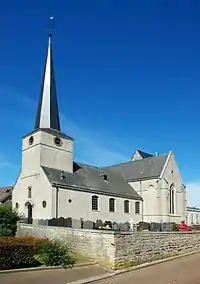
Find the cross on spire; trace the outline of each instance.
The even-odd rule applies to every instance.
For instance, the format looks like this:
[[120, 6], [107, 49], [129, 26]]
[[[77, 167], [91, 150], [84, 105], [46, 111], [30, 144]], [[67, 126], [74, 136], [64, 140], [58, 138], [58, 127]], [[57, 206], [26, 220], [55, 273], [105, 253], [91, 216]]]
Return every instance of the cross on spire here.
[[54, 71], [53, 63], [52, 46], [52, 25], [53, 17], [51, 17], [50, 20], [50, 25], [47, 54], [45, 65], [42, 85], [41, 89], [39, 102], [38, 106], [36, 119], [35, 124], [35, 129], [42, 128], [49, 128], [54, 129], [60, 131], [60, 124], [59, 115], [58, 104], [57, 100], [56, 87]]

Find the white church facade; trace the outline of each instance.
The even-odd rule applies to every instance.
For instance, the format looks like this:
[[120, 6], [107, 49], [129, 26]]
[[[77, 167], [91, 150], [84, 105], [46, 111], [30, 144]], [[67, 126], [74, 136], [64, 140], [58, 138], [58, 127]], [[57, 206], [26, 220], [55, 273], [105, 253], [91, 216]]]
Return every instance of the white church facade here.
[[174, 222], [178, 223], [182, 220], [186, 220], [187, 212], [186, 188], [182, 183], [182, 179], [173, 152], [162, 155], [153, 155], [137, 150], [130, 161], [115, 165], [104, 167], [89, 166], [74, 161], [74, 139], [61, 132], [53, 63], [51, 35], [50, 34], [42, 86], [34, 130], [23, 137], [22, 146], [22, 162], [21, 171], [12, 192], [12, 205], [23, 215], [34, 220], [57, 218], [61, 217], [92, 221], [100, 220], [121, 223], [132, 221], [136, 223], [141, 221], [150, 222]]

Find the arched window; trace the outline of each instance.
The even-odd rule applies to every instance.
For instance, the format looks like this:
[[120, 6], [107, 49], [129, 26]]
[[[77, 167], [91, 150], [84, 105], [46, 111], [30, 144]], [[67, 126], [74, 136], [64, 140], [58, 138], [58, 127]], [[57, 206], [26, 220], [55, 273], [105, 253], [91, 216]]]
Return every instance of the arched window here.
[[135, 214], [140, 214], [140, 202], [135, 202]]
[[111, 212], [115, 212], [115, 199], [114, 198], [110, 198], [109, 201], [109, 211]]
[[124, 202], [124, 213], [129, 213], [130, 207], [129, 202], [130, 201], [126, 200]]
[[28, 188], [28, 198], [31, 198], [32, 193], [31, 195], [32, 191], [31, 193], [32, 189], [30, 185]]
[[192, 212], [191, 214], [191, 224], [193, 224], [194, 223], [193, 214]]
[[196, 224], [199, 224], [199, 216], [200, 215], [196, 214]]
[[98, 196], [92, 196], [92, 210], [97, 211], [98, 211]]
[[175, 192], [173, 183], [170, 187], [170, 192], [169, 197], [170, 201], [169, 199], [170, 205], [170, 214], [174, 214], [175, 212]]

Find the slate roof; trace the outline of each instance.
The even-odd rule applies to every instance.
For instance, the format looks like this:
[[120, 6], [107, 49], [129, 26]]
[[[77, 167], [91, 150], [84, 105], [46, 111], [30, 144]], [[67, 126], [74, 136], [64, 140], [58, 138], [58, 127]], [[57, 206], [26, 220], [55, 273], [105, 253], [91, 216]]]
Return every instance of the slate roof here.
[[122, 173], [123, 176], [126, 181], [133, 181], [142, 180], [159, 177], [164, 166], [167, 158], [169, 154], [165, 154], [165, 155], [152, 156], [150, 157], [135, 161], [131, 161], [126, 163], [119, 164], [104, 168], [102, 168], [106, 170], [108, 169], [113, 172], [118, 173]]
[[7, 186], [3, 187], [0, 187], [0, 203], [3, 203], [10, 199], [11, 199], [12, 195], [13, 186]]
[[61, 138], [65, 138], [69, 140], [72, 140], [73, 142], [73, 138], [57, 130], [50, 128], [37, 128], [39, 129], [35, 129], [31, 132], [23, 136], [23, 138], [25, 138], [31, 135], [32, 135], [37, 132], [40, 131], [40, 130], [49, 134], [52, 134]]
[[143, 159], [144, 158], [152, 157], [153, 155], [142, 151], [138, 149], [137, 150], [137, 151]]
[[[59, 117], [58, 104], [56, 90], [56, 86], [54, 70], [53, 61], [52, 48], [51, 39], [51, 35], [49, 35], [49, 41], [44, 71], [43, 78], [43, 80], [41, 88], [40, 97], [38, 106], [36, 119], [35, 124], [35, 129], [41, 128], [51, 128], [60, 131], [60, 122]], [[49, 76], [49, 72], [50, 74], [50, 79]]]
[[[44, 172], [49, 180], [54, 186], [58, 185], [65, 188], [71, 188], [77, 190], [96, 193], [97, 194], [103, 194], [138, 200], [142, 200], [138, 193], [130, 186], [126, 183], [122, 175], [117, 173], [111, 169], [106, 169], [103, 171], [99, 168], [81, 164], [75, 164], [76, 169], [74, 173], [62, 172], [65, 177], [64, 180], [60, 178], [61, 171], [56, 169], [49, 168], [42, 166]], [[108, 181], [105, 181], [102, 175], [103, 174], [107, 175]]]

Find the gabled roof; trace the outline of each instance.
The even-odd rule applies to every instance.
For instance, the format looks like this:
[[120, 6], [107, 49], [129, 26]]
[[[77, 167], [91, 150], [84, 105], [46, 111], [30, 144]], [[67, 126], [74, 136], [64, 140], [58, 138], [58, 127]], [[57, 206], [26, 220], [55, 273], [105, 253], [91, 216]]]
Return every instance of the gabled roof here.
[[146, 158], [154, 156], [153, 155], [142, 151], [138, 149], [136, 151], [139, 153], [142, 158]]
[[169, 154], [154, 156], [153, 156], [143, 159], [129, 162], [111, 166], [109, 167], [103, 168], [103, 170], [109, 170], [116, 173], [120, 174], [121, 173], [126, 181], [132, 181], [143, 180], [147, 179], [158, 178], [160, 175], [167, 159], [168, 155]]
[[[81, 164], [75, 164], [76, 169], [75, 173], [61, 172], [60, 170], [49, 168], [42, 166], [43, 170], [50, 182], [54, 185], [58, 185], [64, 188], [72, 188], [73, 190], [77, 190], [96, 193], [97, 194], [103, 194], [113, 196], [138, 200], [143, 200], [139, 195], [132, 187], [127, 184], [122, 175], [117, 173], [111, 169], [107, 169], [103, 170], [100, 168], [90, 166]], [[103, 178], [102, 174], [107, 175], [107, 181]], [[64, 179], [60, 178], [61, 173], [63, 173]]]

